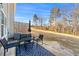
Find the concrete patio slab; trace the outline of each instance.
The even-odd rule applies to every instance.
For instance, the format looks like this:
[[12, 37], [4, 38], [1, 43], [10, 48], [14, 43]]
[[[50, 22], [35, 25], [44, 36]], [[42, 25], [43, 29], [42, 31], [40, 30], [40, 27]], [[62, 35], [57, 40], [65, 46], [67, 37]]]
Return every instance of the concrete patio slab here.
[[[6, 52], [6, 56], [15, 56], [16, 54], [15, 55], [16, 49], [14, 46], [13, 48], [9, 48], [7, 53], [7, 50]], [[4, 56], [4, 48], [2, 46], [0, 49], [0, 56]]]

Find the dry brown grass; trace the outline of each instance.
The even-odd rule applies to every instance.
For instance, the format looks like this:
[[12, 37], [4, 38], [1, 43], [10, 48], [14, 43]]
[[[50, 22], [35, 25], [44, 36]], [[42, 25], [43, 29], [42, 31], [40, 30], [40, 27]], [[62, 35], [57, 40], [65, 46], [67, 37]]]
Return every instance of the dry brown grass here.
[[[61, 33], [74, 35], [72, 28], [70, 27], [65, 28], [64, 32], [62, 32], [62, 29], [56, 29], [55, 27], [51, 28], [49, 28], [46, 26], [41, 26], [43, 27], [39, 26], [33, 26], [32, 28], [44, 30], [48, 30], [49, 31]], [[75, 35], [78, 36], [79, 36], [79, 30], [77, 30]]]
[[43, 34], [44, 36], [44, 41], [51, 41], [49, 42], [54, 41], [56, 41], [65, 47], [71, 49], [74, 53], [74, 55], [79, 55], [79, 39], [74, 38], [61, 35], [57, 35], [52, 33], [47, 33], [38, 31], [34, 31], [33, 29], [32, 33], [35, 37], [36, 36], [40, 34]]

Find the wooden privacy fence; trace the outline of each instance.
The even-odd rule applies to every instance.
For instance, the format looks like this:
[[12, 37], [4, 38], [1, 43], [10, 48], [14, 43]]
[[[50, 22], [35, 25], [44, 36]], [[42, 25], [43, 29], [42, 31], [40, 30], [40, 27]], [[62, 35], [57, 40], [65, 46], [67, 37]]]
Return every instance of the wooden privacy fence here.
[[15, 34], [17, 32], [23, 33], [27, 33], [28, 31], [29, 24], [27, 23], [18, 22], [14, 22], [14, 30]]

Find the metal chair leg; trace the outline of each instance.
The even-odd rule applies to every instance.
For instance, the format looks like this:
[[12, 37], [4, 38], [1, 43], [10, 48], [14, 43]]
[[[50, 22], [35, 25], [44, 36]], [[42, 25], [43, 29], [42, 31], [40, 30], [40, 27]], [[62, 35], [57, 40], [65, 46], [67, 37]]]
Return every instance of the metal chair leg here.
[[43, 39], [42, 41], [42, 46], [43, 44]]
[[25, 50], [27, 49], [26, 42], [24, 42], [24, 46]]
[[7, 51], [8, 53], [8, 48]]
[[4, 47], [4, 57], [6, 54], [5, 48]]

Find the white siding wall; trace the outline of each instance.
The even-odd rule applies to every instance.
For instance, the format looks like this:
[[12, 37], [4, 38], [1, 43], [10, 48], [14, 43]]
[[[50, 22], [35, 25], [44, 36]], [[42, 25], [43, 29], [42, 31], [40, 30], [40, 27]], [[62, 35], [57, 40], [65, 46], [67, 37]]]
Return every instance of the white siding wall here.
[[1, 36], [1, 19], [0, 21], [0, 38]]
[[[15, 18], [14, 18], [15, 17], [15, 8], [16, 8], [16, 4], [13, 3], [3, 3], [3, 9], [6, 17], [5, 23], [6, 23], [6, 29], [5, 29], [5, 32], [6, 32], [5, 34], [7, 33], [8, 36], [12, 36], [12, 35], [14, 32], [13, 28], [15, 27], [13, 25], [15, 25], [13, 23]], [[1, 30], [0, 30], [1, 31]], [[6, 31], [7, 31], [7, 32]], [[0, 33], [1, 34], [1, 33]]]

